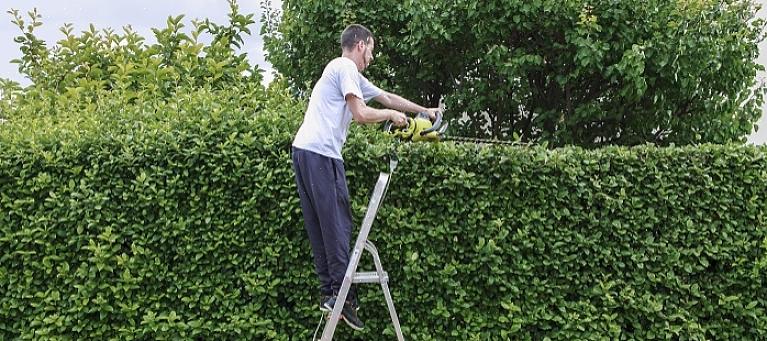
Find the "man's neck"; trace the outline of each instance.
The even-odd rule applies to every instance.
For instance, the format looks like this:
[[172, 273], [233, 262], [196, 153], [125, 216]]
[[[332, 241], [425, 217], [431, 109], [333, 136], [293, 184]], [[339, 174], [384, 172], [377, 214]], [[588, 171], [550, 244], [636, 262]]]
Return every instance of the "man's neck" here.
[[354, 62], [355, 66], [356, 66], [358, 71], [360, 71], [361, 70], [359, 61], [358, 60], [353, 52], [349, 52], [345, 51], [342, 53], [342, 57], [349, 59]]

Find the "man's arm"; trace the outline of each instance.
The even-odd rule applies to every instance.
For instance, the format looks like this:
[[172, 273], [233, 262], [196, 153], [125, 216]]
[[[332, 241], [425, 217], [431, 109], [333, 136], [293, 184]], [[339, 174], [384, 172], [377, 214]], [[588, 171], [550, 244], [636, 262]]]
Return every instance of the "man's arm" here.
[[384, 91], [382, 94], [374, 98], [377, 102], [389, 108], [401, 111], [408, 112], [414, 112], [412, 113], [421, 112], [428, 113], [433, 119], [436, 112], [440, 110], [437, 108], [427, 108], [420, 105], [414, 103], [398, 95], [388, 92]]
[[406, 124], [406, 116], [401, 112], [389, 109], [378, 109], [367, 106], [364, 101], [352, 94], [346, 94], [346, 101], [355, 121], [359, 123], [375, 123], [387, 120], [391, 120], [395, 125], [400, 126]]

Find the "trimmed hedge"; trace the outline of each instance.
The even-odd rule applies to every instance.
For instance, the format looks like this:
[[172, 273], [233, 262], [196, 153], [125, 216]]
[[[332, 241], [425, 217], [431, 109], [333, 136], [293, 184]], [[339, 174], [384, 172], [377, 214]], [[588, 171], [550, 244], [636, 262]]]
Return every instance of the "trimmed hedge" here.
[[[392, 291], [406, 337], [415, 340], [549, 339], [554, 340], [646, 339], [767, 339], [767, 274], [755, 266], [766, 254], [761, 245], [767, 235], [767, 161], [764, 147], [728, 146], [606, 148], [592, 151], [577, 148], [503, 147], [446, 144], [394, 144], [372, 129], [354, 127], [345, 152], [355, 221], [360, 222], [378, 172], [388, 169], [387, 154], [396, 146], [401, 160], [371, 235], [390, 274]], [[319, 317], [316, 282], [293, 179], [288, 146], [301, 118], [304, 103], [284, 102], [287, 95], [249, 112], [191, 102], [149, 115], [135, 108], [121, 119], [79, 118], [87, 128], [75, 128], [66, 121], [45, 123], [73, 129], [51, 129], [14, 121], [0, 128], [0, 339], [310, 339]], [[340, 325], [336, 338], [394, 339], [379, 286], [362, 286], [360, 314], [369, 327], [357, 334]], [[369, 255], [365, 254], [361, 270], [373, 267]]]

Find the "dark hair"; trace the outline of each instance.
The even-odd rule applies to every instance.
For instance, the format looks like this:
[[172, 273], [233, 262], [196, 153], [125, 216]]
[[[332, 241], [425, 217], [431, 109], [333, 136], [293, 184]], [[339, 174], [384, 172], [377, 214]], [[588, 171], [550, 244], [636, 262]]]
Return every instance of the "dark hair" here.
[[359, 41], [367, 42], [369, 38], [373, 38], [373, 34], [370, 30], [363, 26], [358, 24], [351, 24], [345, 28], [341, 35], [340, 41], [342, 49], [350, 49], [354, 47]]

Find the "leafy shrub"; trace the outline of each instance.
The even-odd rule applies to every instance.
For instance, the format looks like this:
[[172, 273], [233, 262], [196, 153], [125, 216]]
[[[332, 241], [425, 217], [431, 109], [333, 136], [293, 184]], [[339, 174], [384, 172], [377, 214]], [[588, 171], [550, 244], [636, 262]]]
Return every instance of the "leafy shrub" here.
[[[767, 332], [765, 273], [754, 269], [764, 255], [767, 161], [764, 148], [733, 146], [607, 148], [593, 152], [578, 148], [506, 147], [442, 144], [396, 144], [369, 129], [354, 127], [345, 153], [355, 220], [359, 222], [378, 171], [387, 169], [386, 155], [397, 147], [401, 162], [372, 232], [390, 276], [393, 293], [406, 336], [416, 340], [479, 339], [761, 339]], [[13, 121], [0, 129], [0, 262], [0, 338], [131, 339], [289, 339], [310, 337], [318, 316], [313, 267], [293, 181], [288, 147], [305, 106], [275, 85], [254, 113], [220, 101], [220, 94], [199, 92], [144, 112], [138, 105], [119, 115], [119, 110], [42, 123]], [[393, 335], [379, 288], [362, 287], [363, 317], [370, 327], [354, 336], [370, 339]], [[339, 340], [352, 337], [348, 329], [339, 328]], [[361, 269], [373, 266], [365, 257]]]
[[[181, 19], [173, 18], [157, 48], [135, 44], [141, 71], [120, 70], [122, 64], [96, 58], [101, 54], [119, 59], [131, 54], [106, 49], [102, 39], [129, 39], [93, 33], [71, 38], [86, 46], [82, 52], [44, 49], [25, 34], [30, 59], [21, 62], [36, 83], [28, 89], [3, 81], [0, 107], [9, 119], [0, 128], [0, 339], [240, 339], [281, 340], [309, 338], [318, 317], [313, 267], [291, 172], [290, 144], [306, 104], [289, 93], [284, 79], [264, 89], [257, 74], [238, 73], [243, 66], [229, 53], [248, 16], [233, 15], [229, 26], [207, 26], [224, 44], [213, 43], [204, 55], [177, 30]], [[764, 339], [767, 335], [765, 264], [767, 165], [764, 148], [724, 145], [660, 148], [649, 145], [588, 150], [580, 148], [492, 147], [464, 144], [396, 144], [373, 129], [354, 126], [345, 154], [355, 219], [359, 223], [378, 172], [387, 168], [386, 156], [396, 147], [401, 160], [372, 233], [391, 278], [392, 290], [406, 336], [415, 340], [545, 339], [556, 340], [635, 339]], [[363, 317], [370, 327], [360, 334], [341, 328], [338, 339], [394, 337], [381, 295], [375, 286], [362, 289]], [[361, 268], [372, 267], [366, 257]]]
[[150, 45], [129, 26], [123, 28], [124, 33], [120, 34], [109, 28], [98, 30], [92, 25], [79, 35], [73, 33], [73, 27], [68, 24], [60, 29], [65, 36], [49, 49], [35, 34], [35, 29], [42, 25], [42, 16], [35, 10], [29, 12], [28, 22], [15, 10], [9, 11], [22, 34], [14, 39], [20, 46], [22, 57], [11, 62], [19, 64], [19, 71], [31, 81], [32, 85], [23, 89], [13, 82], [6, 80], [0, 82], [0, 109], [4, 117], [10, 119], [27, 116], [49, 115], [67, 110], [76, 111], [79, 107], [89, 111], [98, 110], [98, 97], [106, 93], [121, 97], [124, 104], [138, 104], [173, 99], [179, 91], [183, 92], [187, 89], [225, 90], [238, 87], [242, 96], [250, 95], [249, 90], [262, 85], [262, 70], [250, 65], [245, 54], [238, 51], [244, 43], [243, 36], [250, 33], [249, 26], [254, 23], [252, 14], [241, 14], [235, 0], [230, 0], [229, 24], [217, 24], [208, 20], [193, 20], [191, 32], [185, 32], [184, 16], [169, 17], [165, 28], [153, 28], [156, 43]]

